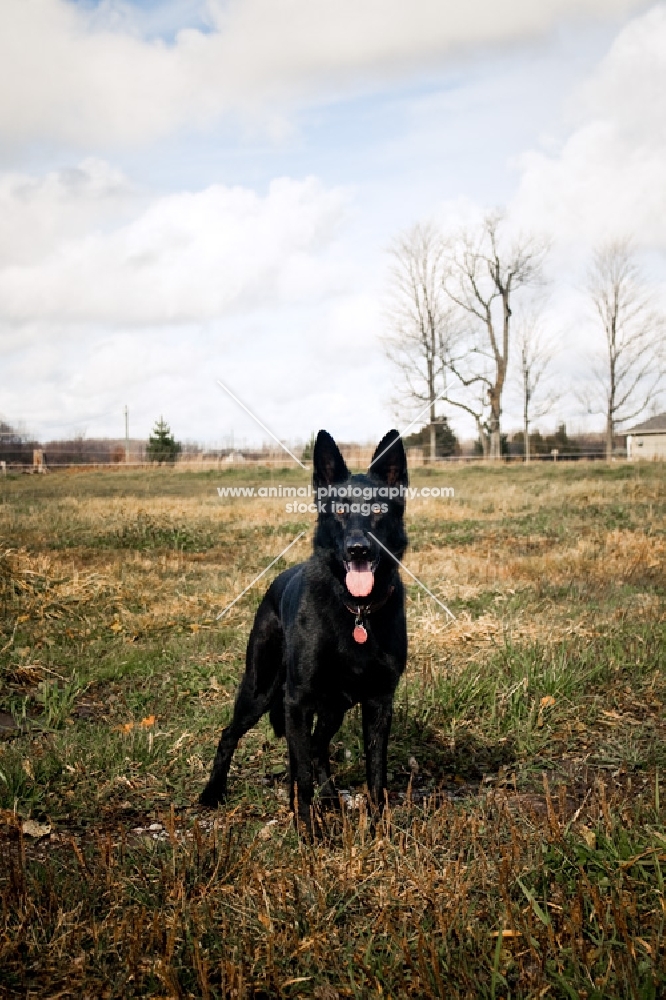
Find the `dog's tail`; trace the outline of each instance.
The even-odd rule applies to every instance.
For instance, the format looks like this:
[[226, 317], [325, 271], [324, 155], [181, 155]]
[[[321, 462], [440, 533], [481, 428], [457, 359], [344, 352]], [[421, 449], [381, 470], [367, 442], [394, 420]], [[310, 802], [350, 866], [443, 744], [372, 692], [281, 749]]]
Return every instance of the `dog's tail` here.
[[269, 719], [275, 734], [277, 738], [285, 736], [286, 732], [284, 695], [284, 686], [279, 684], [272, 698], [269, 709]]

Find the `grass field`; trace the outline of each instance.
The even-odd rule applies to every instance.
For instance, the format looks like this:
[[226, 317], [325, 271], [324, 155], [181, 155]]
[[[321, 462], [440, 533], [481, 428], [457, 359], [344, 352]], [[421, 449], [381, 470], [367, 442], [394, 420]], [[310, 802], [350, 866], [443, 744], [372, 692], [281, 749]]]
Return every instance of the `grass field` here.
[[309, 532], [286, 557], [296, 563], [308, 554], [313, 515], [286, 515], [284, 500], [219, 499], [216, 487], [236, 483], [302, 485], [308, 480], [300, 470], [182, 474], [167, 470], [0, 478], [0, 997], [250, 997], [655, 998], [666, 996], [666, 787], [666, 466], [579, 464], [417, 470], [413, 484], [452, 486], [455, 499], [414, 501], [408, 508], [409, 548], [405, 563], [457, 616], [453, 624], [417, 586], [408, 583], [409, 665], [399, 689], [389, 760], [391, 797], [380, 831], [372, 837], [364, 803], [360, 716], [352, 711], [333, 745], [337, 786], [350, 792], [341, 816], [330, 814], [328, 837], [311, 845], [297, 840], [287, 808], [286, 751], [264, 722], [245, 738], [231, 766], [229, 806], [214, 816], [195, 807], [223, 725], [229, 716], [253, 613], [277, 566], [218, 623], [214, 618], [298, 533]]

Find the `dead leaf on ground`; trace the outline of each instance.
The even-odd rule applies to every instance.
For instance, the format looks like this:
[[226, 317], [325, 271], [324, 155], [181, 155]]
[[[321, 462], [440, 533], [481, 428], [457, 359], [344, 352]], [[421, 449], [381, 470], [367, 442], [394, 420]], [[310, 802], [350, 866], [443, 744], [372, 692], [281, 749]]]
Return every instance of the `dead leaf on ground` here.
[[39, 839], [49, 835], [51, 832], [51, 825], [47, 823], [42, 823], [32, 820], [24, 820], [22, 823], [22, 831], [24, 835], [32, 838]]
[[156, 715], [151, 715], [144, 718], [138, 723], [132, 721], [113, 727], [113, 731], [117, 731], [126, 734], [132, 732], [135, 727], [147, 728], [154, 727], [156, 720]]
[[264, 827], [259, 830], [257, 834], [258, 839], [263, 840], [267, 840], [271, 835], [273, 827], [277, 825], [277, 820], [274, 819], [267, 822]]

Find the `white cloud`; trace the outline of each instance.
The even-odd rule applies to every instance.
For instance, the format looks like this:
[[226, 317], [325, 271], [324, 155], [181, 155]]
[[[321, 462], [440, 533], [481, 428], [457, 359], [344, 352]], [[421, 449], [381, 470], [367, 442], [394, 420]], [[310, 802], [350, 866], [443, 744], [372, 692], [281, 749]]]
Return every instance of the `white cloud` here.
[[37, 176], [17, 172], [0, 174], [0, 270], [11, 264], [19, 267], [33, 265], [58, 249], [63, 241], [85, 237], [91, 230], [117, 224], [137, 207], [139, 196], [122, 172], [103, 161], [89, 158], [77, 165]]
[[218, 441], [234, 426], [237, 436], [257, 443], [266, 436], [216, 386], [215, 379], [222, 376], [279, 434], [289, 437], [320, 425], [329, 407], [336, 431], [352, 439], [354, 425], [380, 432], [385, 422], [380, 405], [384, 375], [376, 347], [376, 300], [366, 292], [374, 266], [350, 252], [351, 193], [313, 180], [273, 180], [264, 196], [247, 188], [212, 185], [205, 189], [151, 198], [139, 197], [125, 176], [99, 161], [87, 161], [72, 169], [39, 177], [0, 174], [0, 231], [20, 234], [20, 252], [12, 255], [12, 241], [0, 247], [0, 328], [3, 414], [13, 420], [25, 418], [36, 433], [47, 436], [86, 431], [90, 436], [117, 432], [124, 402], [130, 405], [134, 432], [146, 435], [157, 415], [163, 411], [180, 436]]
[[0, 178], [0, 233], [18, 233], [18, 247], [8, 238], [0, 246], [0, 321], [11, 324], [32, 322], [151, 325], [210, 321], [242, 308], [250, 311], [269, 302], [295, 303], [325, 297], [346, 286], [349, 279], [348, 266], [336, 250], [335, 235], [345, 216], [348, 196], [342, 189], [327, 189], [313, 177], [302, 181], [275, 179], [264, 198], [246, 188], [213, 185], [203, 190], [156, 197], [127, 222], [113, 217], [114, 209], [128, 211], [131, 187], [122, 176], [96, 161], [40, 180], [16, 175]]
[[69, 327], [45, 323], [31, 324], [29, 340], [2, 355], [2, 415], [15, 422], [25, 419], [31, 431], [44, 438], [86, 432], [88, 436], [121, 435], [123, 405], [129, 404], [132, 434], [145, 436], [162, 412], [179, 438], [223, 442], [233, 430], [236, 444], [268, 441], [268, 435], [215, 383], [219, 377], [276, 434], [286, 440], [303, 439], [323, 425], [342, 440], [379, 436], [394, 422], [384, 403], [389, 397], [391, 374], [372, 340], [372, 307], [345, 296], [308, 308], [257, 311], [252, 317], [234, 316], [219, 324], [146, 327], [138, 337], [136, 331], [87, 328], [84, 334]]
[[513, 217], [527, 225], [537, 224], [555, 235], [569, 255], [574, 244], [583, 256], [592, 244], [615, 236], [632, 236], [640, 247], [666, 250], [666, 231], [662, 223], [666, 213], [666, 116], [662, 114], [666, 82], [666, 7], [660, 4], [628, 24], [617, 37], [607, 56], [576, 96], [573, 129], [557, 153], [532, 151], [521, 157], [522, 177], [512, 208]]
[[666, 6], [658, 5], [631, 21], [618, 34], [606, 56], [567, 103], [569, 135], [554, 151], [530, 150], [517, 160], [521, 171], [517, 192], [509, 208], [512, 226], [549, 233], [554, 240], [548, 268], [553, 279], [547, 315], [560, 348], [557, 364], [562, 391], [561, 412], [575, 415], [581, 426], [600, 427], [600, 417], [587, 420], [573, 390], [584, 396], [590, 376], [589, 357], [604, 350], [602, 334], [585, 290], [585, 278], [593, 247], [613, 238], [631, 238], [651, 280], [657, 300], [665, 300], [663, 257], [666, 247], [666, 121], [661, 111], [666, 90]]
[[642, 0], [520, 0], [502, 3], [492, 0], [348, 0], [208, 0], [207, 9], [213, 30], [206, 32], [192, 27], [177, 32], [174, 43], [140, 37], [141, 19], [133, 23], [130, 5], [106, 4], [92, 12], [61, 0], [3, 0], [0, 16], [0, 135], [9, 143], [26, 143], [36, 138], [106, 148], [112, 144], [149, 142], [183, 125], [204, 124], [229, 111], [260, 113], [271, 127], [283, 128], [278, 108], [397, 78], [399, 74], [419, 75], [441, 65], [442, 59], [472, 46], [504, 44], [543, 35], [564, 19], [579, 17], [615, 17], [642, 5]]

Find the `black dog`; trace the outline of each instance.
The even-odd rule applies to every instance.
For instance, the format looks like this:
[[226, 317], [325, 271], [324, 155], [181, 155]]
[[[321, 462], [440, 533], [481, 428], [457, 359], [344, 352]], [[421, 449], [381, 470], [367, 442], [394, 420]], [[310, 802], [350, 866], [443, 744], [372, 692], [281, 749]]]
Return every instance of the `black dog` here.
[[237, 694], [232, 721], [222, 733], [209, 781], [200, 797], [201, 804], [213, 808], [225, 799], [228, 770], [238, 741], [268, 711], [276, 736], [286, 735], [289, 749], [291, 806], [310, 832], [315, 781], [323, 798], [338, 801], [330, 773], [329, 744], [350, 707], [361, 702], [368, 791], [375, 806], [383, 808], [387, 774], [387, 751], [395, 689], [406, 665], [407, 643], [404, 596], [396, 560], [401, 559], [408, 541], [403, 527], [404, 495], [408, 482], [405, 452], [398, 432], [392, 429], [378, 445], [367, 475], [350, 475], [338, 447], [327, 431], [320, 431], [315, 444], [313, 480], [319, 516], [311, 559], [281, 573], [269, 588], [258, 609], [247, 647], [246, 669]]

